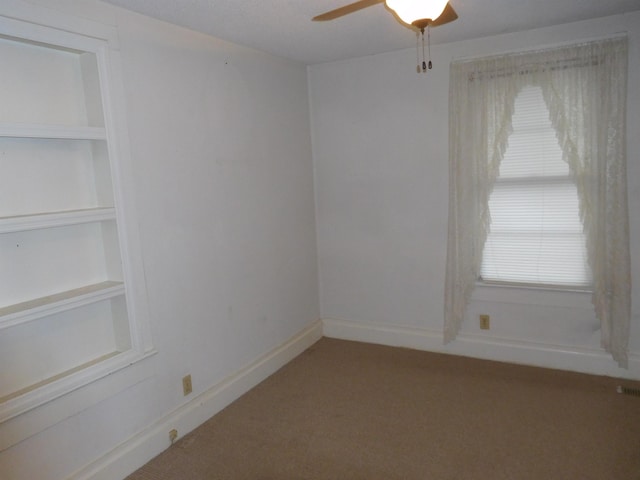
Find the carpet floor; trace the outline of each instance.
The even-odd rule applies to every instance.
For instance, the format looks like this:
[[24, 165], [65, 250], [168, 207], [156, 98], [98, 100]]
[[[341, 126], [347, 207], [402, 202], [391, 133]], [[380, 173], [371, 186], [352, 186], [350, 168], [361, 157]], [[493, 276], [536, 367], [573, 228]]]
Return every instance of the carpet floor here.
[[275, 480], [301, 479], [508, 480], [640, 480], [640, 396], [615, 393], [620, 383], [636, 389], [639, 384], [608, 378], [324, 338], [301, 355], [127, 478], [131, 480], [223, 480], [230, 479]]

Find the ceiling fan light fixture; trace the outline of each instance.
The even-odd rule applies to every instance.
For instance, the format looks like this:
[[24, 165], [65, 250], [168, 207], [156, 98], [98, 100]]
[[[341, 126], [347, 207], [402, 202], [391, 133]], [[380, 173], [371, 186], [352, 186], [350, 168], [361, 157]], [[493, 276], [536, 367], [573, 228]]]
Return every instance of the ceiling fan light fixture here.
[[423, 21], [429, 20], [432, 21], [437, 19], [443, 12], [449, 0], [384, 0], [387, 7], [394, 11], [402, 21], [410, 25], [417, 23], [415, 22], [427, 23]]

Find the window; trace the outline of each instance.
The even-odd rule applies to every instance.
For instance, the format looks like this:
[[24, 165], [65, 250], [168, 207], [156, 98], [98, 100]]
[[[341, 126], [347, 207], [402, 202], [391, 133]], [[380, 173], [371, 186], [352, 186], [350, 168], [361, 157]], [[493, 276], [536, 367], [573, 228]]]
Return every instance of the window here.
[[511, 283], [590, 288], [591, 274], [587, 260], [585, 237], [579, 211], [578, 193], [549, 116], [549, 111], [539, 87], [525, 86], [516, 97], [512, 123], [512, 132], [489, 199], [489, 208], [491, 223], [484, 248], [481, 272], [481, 279], [486, 282]]
[[[631, 302], [631, 286], [626, 175], [626, 137], [627, 37], [618, 37], [557, 48], [453, 62], [450, 69], [449, 220], [446, 270], [444, 340], [448, 342], [456, 338], [478, 277], [499, 278], [503, 281], [571, 285], [592, 285], [592, 302], [601, 326], [601, 344], [623, 368], [627, 366]], [[517, 151], [527, 151], [528, 147], [516, 148], [520, 138], [528, 133], [521, 112], [529, 94], [543, 99], [562, 157], [568, 168], [561, 170], [557, 162], [535, 162], [542, 170], [520, 170]], [[537, 202], [536, 214], [525, 217], [543, 219], [533, 228], [522, 223], [523, 215], [508, 213], [515, 204], [512, 196], [515, 191], [519, 202], [529, 209]], [[505, 278], [504, 260], [509, 258], [508, 248], [519, 253], [511, 258], [524, 258], [519, 254], [530, 249], [534, 266], [514, 264]], [[553, 204], [573, 205], [570, 221], [551, 218], [559, 212]], [[580, 226], [575, 223], [575, 202], [573, 181], [580, 211]], [[559, 276], [577, 252], [576, 266]], [[537, 244], [534, 251], [521, 244], [533, 240]], [[581, 246], [580, 229], [584, 232], [586, 248]], [[588, 268], [580, 265], [585, 251]], [[558, 238], [579, 243], [556, 243]], [[546, 269], [543, 256], [554, 268]], [[537, 149], [542, 145], [539, 137], [535, 142]]]

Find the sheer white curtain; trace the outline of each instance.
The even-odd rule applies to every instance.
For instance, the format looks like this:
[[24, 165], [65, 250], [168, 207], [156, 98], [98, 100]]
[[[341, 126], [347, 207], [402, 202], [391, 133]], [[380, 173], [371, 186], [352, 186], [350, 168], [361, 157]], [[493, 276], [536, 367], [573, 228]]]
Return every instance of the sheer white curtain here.
[[446, 274], [444, 339], [447, 343], [455, 338], [461, 326], [481, 265], [484, 244], [490, 227], [489, 198], [511, 132], [515, 98], [524, 86], [541, 87], [566, 162], [577, 185], [581, 215], [587, 240], [588, 259], [593, 275], [593, 304], [601, 325], [602, 345], [622, 367], [626, 367], [630, 316], [630, 291], [631, 287], [626, 177], [626, 113], [627, 39], [622, 37], [546, 50], [498, 56], [452, 63], [450, 74], [450, 172], [447, 270]]

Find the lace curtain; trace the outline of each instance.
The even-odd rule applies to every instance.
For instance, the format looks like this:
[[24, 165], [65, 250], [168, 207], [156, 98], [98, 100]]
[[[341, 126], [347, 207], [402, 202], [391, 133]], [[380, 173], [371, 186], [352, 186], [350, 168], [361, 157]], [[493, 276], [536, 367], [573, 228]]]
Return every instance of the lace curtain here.
[[525, 85], [541, 87], [566, 162], [577, 185], [582, 220], [586, 236], [588, 260], [594, 278], [592, 299], [601, 327], [602, 345], [622, 367], [626, 367], [630, 316], [630, 292], [631, 288], [626, 176], [626, 122], [627, 38], [623, 37], [540, 51], [491, 57], [452, 63], [450, 73], [450, 161], [449, 214], [444, 336], [445, 343], [452, 341], [459, 331], [480, 270], [484, 245], [490, 225], [489, 198], [512, 128], [511, 122], [516, 96]]

